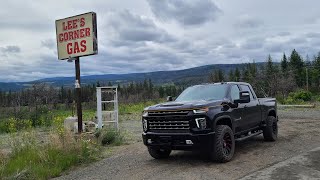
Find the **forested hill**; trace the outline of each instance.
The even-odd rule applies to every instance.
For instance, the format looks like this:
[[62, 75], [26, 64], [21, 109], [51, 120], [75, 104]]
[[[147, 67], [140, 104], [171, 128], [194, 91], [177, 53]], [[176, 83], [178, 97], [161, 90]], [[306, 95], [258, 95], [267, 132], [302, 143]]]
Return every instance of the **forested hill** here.
[[[167, 71], [162, 71], [142, 73], [116, 74], [97, 75], [83, 76], [81, 78], [82, 84], [93, 84], [98, 82], [102, 84], [105, 84], [109, 82], [113, 84], [126, 84], [130, 82], [136, 82], [143, 81], [146, 79], [151, 79], [153, 83], [158, 84], [174, 83], [179, 85], [183, 84], [184, 85], [200, 83], [207, 82], [210, 73], [212, 73], [216, 69], [221, 69], [224, 73], [228, 73], [232, 69], [238, 68], [240, 69], [246, 64], [215, 64], [213, 65], [208, 65], [181, 70]], [[24, 82], [0, 83], [0, 91], [8, 91], [10, 90], [15, 91], [25, 88], [29, 87], [33, 84], [39, 82], [44, 82], [52, 85], [58, 87], [64, 86], [67, 87], [72, 87], [74, 84], [74, 77], [58, 77], [54, 78], [41, 79], [34, 81], [28, 82]], [[264, 63], [257, 63], [258, 66]]]

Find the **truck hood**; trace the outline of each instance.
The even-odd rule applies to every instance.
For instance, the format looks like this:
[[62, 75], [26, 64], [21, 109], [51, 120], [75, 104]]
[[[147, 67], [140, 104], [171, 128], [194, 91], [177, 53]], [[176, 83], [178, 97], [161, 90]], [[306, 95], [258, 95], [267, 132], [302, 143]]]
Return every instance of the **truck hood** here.
[[199, 101], [193, 101], [175, 102], [177, 101], [167, 102], [151, 106], [150, 106], [144, 109], [149, 111], [158, 110], [170, 110], [189, 109], [198, 109], [198, 108], [214, 106], [221, 105], [222, 102], [224, 102], [224, 100], [214, 100], [208, 101], [203, 100]]

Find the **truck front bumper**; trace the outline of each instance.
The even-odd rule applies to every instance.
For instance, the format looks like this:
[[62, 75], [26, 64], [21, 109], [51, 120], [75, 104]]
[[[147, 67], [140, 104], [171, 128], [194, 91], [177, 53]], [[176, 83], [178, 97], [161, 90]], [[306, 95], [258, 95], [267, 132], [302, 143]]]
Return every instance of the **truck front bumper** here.
[[206, 134], [202, 134], [182, 133], [155, 133], [147, 132], [149, 133], [144, 133], [142, 134], [143, 142], [146, 146], [168, 149], [177, 150], [192, 150], [207, 149], [213, 147], [214, 137], [215, 133], [211, 132]]

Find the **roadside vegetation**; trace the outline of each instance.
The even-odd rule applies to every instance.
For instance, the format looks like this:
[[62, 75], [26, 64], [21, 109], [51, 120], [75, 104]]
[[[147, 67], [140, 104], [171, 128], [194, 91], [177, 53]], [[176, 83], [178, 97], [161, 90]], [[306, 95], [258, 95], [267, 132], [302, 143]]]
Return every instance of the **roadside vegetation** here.
[[10, 149], [11, 153], [1, 156], [1, 160], [0, 175], [1, 179], [46, 179], [60, 175], [62, 171], [64, 171], [78, 164], [88, 163], [98, 159], [100, 152], [100, 147], [97, 140], [90, 137], [84, 134], [77, 136], [68, 131], [65, 131], [62, 123], [63, 119], [58, 117], [54, 118], [53, 127], [50, 131], [40, 133], [32, 129], [30, 129], [18, 132], [12, 132], [6, 142]]
[[[0, 133], [5, 134], [7, 138], [0, 140], [0, 144], [4, 145], [0, 149], [0, 179], [47, 179], [58, 176], [63, 172], [75, 166], [92, 162], [104, 157], [105, 153], [109, 147], [126, 144], [126, 132], [122, 130], [118, 131], [110, 127], [105, 128], [97, 131], [93, 134], [87, 134], [77, 135], [72, 132], [65, 130], [63, 124], [65, 118], [72, 115], [72, 110], [50, 110], [43, 106], [37, 114], [37, 118], [32, 117], [35, 112], [24, 111], [24, 115], [16, 119], [13, 113], [9, 119], [4, 118], [0, 120]], [[131, 104], [121, 104], [119, 108], [120, 121], [127, 120], [133, 120], [133, 117], [139, 117], [144, 108], [152, 104], [157, 103], [162, 100], [149, 101]], [[84, 120], [86, 121], [95, 119], [95, 109], [86, 109], [83, 113]], [[10, 152], [5, 153], [1, 150], [6, 147]]]

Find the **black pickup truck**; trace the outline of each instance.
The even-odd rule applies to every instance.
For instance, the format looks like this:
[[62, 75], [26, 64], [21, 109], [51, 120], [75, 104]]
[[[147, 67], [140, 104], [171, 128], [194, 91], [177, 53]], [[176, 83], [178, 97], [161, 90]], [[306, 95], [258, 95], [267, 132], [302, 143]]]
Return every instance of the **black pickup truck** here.
[[256, 135], [263, 134], [265, 141], [276, 141], [278, 132], [278, 125], [277, 106], [275, 98], [257, 98], [257, 97], [250, 84], [241, 82], [222, 82], [224, 83], [205, 84], [192, 86], [184, 90], [173, 102], [171, 97], [168, 97], [168, 102], [148, 107], [143, 111], [142, 119], [143, 133], [142, 135], [144, 144], [148, 147], [149, 154], [156, 159], [165, 158], [169, 157], [172, 150], [204, 150], [212, 160], [219, 162], [226, 162], [231, 160], [233, 156], [235, 148], [235, 141], [240, 141]]

